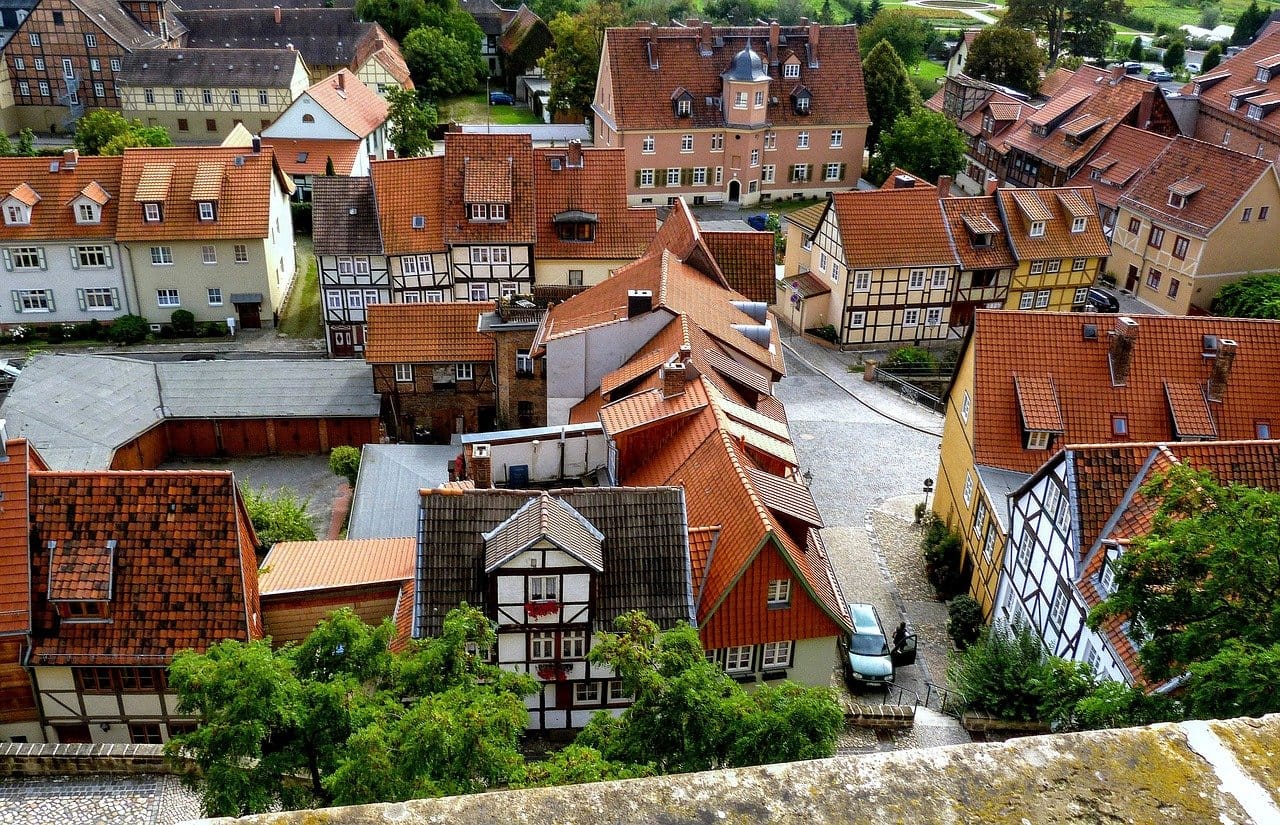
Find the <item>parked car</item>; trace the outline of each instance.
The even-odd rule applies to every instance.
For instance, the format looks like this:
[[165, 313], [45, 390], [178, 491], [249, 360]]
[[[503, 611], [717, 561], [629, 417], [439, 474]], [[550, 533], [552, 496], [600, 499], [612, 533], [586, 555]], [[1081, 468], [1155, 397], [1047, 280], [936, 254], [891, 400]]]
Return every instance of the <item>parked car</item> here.
[[1114, 295], [1102, 289], [1095, 287], [1091, 287], [1088, 291], [1085, 304], [1086, 307], [1093, 307], [1094, 311], [1106, 313], [1118, 313], [1120, 309], [1118, 298]]
[[1191, 62], [1185, 64], [1186, 70], [1192, 75], [1196, 75], [1202, 72], [1201, 63]]
[[513, 96], [505, 92], [491, 92], [489, 95], [489, 101], [490, 105], [513, 105], [515, 101]]
[[1174, 76], [1170, 72], [1163, 70], [1153, 70], [1148, 73], [1148, 79], [1152, 82], [1166, 82], [1174, 80]]
[[915, 660], [916, 642], [914, 635], [903, 637], [901, 648], [896, 653], [891, 647], [875, 607], [869, 604], [849, 603], [848, 608], [853, 624], [853, 632], [847, 637], [842, 637], [838, 643], [846, 682], [852, 690], [864, 687], [886, 687], [893, 684], [895, 667], [913, 664]]
[[1132, 61], [1128, 61], [1123, 64], [1126, 74], [1139, 74], [1142, 70], [1142, 65], [1140, 62]]

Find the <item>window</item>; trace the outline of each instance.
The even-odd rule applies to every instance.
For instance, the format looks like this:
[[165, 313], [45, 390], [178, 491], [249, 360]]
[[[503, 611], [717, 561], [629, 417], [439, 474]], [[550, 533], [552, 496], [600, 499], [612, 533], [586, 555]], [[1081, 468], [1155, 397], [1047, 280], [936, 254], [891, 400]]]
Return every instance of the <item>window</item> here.
[[568, 284], [571, 286], [583, 286], [584, 278], [584, 270], [578, 269], [570, 269], [568, 272]]
[[516, 355], [516, 372], [517, 376], [532, 376], [534, 373], [534, 362], [528, 349], [519, 349]]
[[776, 167], [773, 163], [762, 166], [761, 177], [762, 183], [771, 184], [775, 183]]
[[469, 286], [469, 300], [474, 301], [487, 301], [490, 297], [487, 283], [471, 283]]
[[1090, 668], [1093, 673], [1099, 673], [1101, 662], [1101, 654], [1092, 641], [1086, 643], [1084, 650], [1084, 661]]
[[205, 264], [216, 264], [216, 248], [212, 245], [202, 245], [202, 262]]
[[532, 576], [527, 579], [529, 597], [529, 601], [550, 601], [558, 598], [558, 588], [559, 576]]
[[1270, 206], [1263, 206], [1259, 208], [1257, 217], [1258, 221], [1265, 221], [1268, 219]]
[[158, 222], [162, 220], [161, 204], [153, 202], [144, 203], [144, 221], [149, 222]]
[[943, 268], [933, 269], [931, 289], [945, 289], [947, 285], [949, 270]]
[[651, 135], [646, 135], [642, 140], [642, 153], [650, 154], [655, 151], [655, 138]]
[[1138, 234], [1141, 227], [1141, 220], [1135, 217], [1130, 219], [1128, 226], [1128, 231], [1132, 234]]
[[1082, 217], [1075, 217], [1073, 220], [1071, 230], [1072, 233], [1080, 233], [1084, 231], [1086, 227], [1086, 218]]
[[639, 186], [644, 187], [650, 187], [654, 186], [654, 181], [655, 169], [641, 169], [639, 172]]
[[1042, 237], [1045, 233], [1045, 222], [1041, 221], [1033, 221], [1029, 233], [1030, 237]]
[[549, 660], [554, 658], [556, 652], [555, 633], [546, 631], [531, 633], [530, 642], [530, 659], [535, 660]]
[[797, 149], [805, 149], [809, 148], [809, 133], [806, 131], [802, 131], [797, 134]]
[[609, 703], [629, 701], [633, 698], [624, 691], [623, 684], [620, 680], [612, 680], [608, 682], [608, 699]]
[[843, 164], [838, 162], [834, 162], [825, 164], [825, 174], [824, 179], [827, 181], [835, 181], [840, 179]]
[[707, 167], [696, 167], [693, 171], [692, 181], [694, 185], [705, 185], [707, 181]]
[[394, 365], [394, 377], [396, 382], [401, 383], [411, 383], [414, 379], [414, 368], [412, 364], [400, 364], [398, 363]]
[[15, 295], [15, 307], [19, 312], [26, 313], [49, 312], [53, 310], [52, 292], [45, 290], [16, 290]]
[[459, 381], [469, 381], [474, 379], [474, 368], [472, 363], [466, 362], [457, 362], [454, 367], [455, 379]]
[[88, 288], [83, 290], [84, 298], [84, 309], [88, 311], [111, 310], [117, 309], [117, 301], [114, 291], [109, 288]]
[[723, 166], [716, 166], [714, 174], [714, 184], [718, 186], [722, 184], [723, 178]]
[[862, 270], [854, 273], [853, 286], [854, 292], [869, 292], [871, 283], [871, 272], [866, 270]]
[[1061, 627], [1065, 619], [1068, 603], [1068, 596], [1064, 587], [1059, 583], [1054, 595], [1051, 605], [1050, 612], [1050, 624], [1056, 627]]
[[1044, 308], [1048, 306], [1051, 295], [1051, 290], [1041, 290], [1037, 292], [1035, 304], [1036, 308]]
[[185, 95], [183, 89], [175, 89], [173, 95], [175, 104], [183, 104], [185, 101]]
[[1157, 249], [1161, 247], [1164, 236], [1164, 229], [1156, 226], [1152, 226], [1149, 236], [1148, 245]]
[[942, 308], [930, 308], [926, 310], [926, 326], [941, 326]]
[[963, 394], [960, 412], [960, 417], [962, 422], [967, 423], [971, 407], [971, 397], [967, 389]]
[[750, 671], [752, 667], [752, 658], [753, 648], [749, 645], [744, 646], [734, 646], [726, 649], [725, 662], [725, 670], [730, 673]]
[[25, 60], [21, 57], [14, 57], [14, 69], [20, 71], [25, 69]]
[[211, 306], [223, 306], [223, 296], [220, 288], [207, 288], [207, 303]]
[[30, 89], [29, 82], [25, 80], [18, 81], [18, 91], [20, 96], [30, 96]]
[[794, 95], [794, 108], [796, 113], [803, 115], [808, 113], [810, 110], [811, 97], [806, 93]]
[[668, 168], [666, 171], [666, 186], [680, 186], [681, 168]]
[[684, 134], [681, 138], [680, 152], [693, 152], [693, 134]]
[[205, 119], [206, 131], [211, 132], [216, 132], [218, 128], [216, 119], [210, 118]]
[[154, 89], [150, 88], [144, 88], [144, 99], [145, 103], [150, 104], [155, 104], [155, 98]]
[[1035, 292], [1023, 292], [1020, 297], [1019, 304], [1019, 310], [1027, 310], [1033, 308], [1035, 297]]
[[680, 99], [677, 103], [677, 116], [682, 117], [687, 117], [691, 115], [692, 101], [686, 98], [687, 99]]
[[1035, 541], [1033, 531], [1027, 522], [1023, 522], [1023, 526], [1021, 538], [1017, 545], [1017, 564], [1025, 569], [1029, 569], [1033, 549]]
[[33, 47], [40, 47], [41, 45], [40, 34], [33, 32], [28, 34], [29, 45]]
[[1082, 304], [1086, 302], [1088, 298], [1088, 287], [1080, 287], [1075, 290], [1073, 300], [1073, 304]]
[[1112, 414], [1112, 425], [1113, 435], [1120, 436], [1127, 435], [1128, 431], [1127, 422], [1127, 416], [1119, 414]]
[[843, 135], [842, 130], [837, 129], [830, 132], [830, 148], [841, 148], [842, 146]]
[[864, 328], [865, 324], [866, 313], [863, 311], [857, 311], [850, 314], [850, 329], [860, 329]]
[[78, 268], [104, 268], [109, 266], [108, 249], [104, 246], [82, 246], [75, 248], [74, 252]]
[[175, 307], [180, 306], [179, 290], [175, 289], [157, 289], [157, 306], [162, 307]]
[[599, 704], [601, 699], [601, 694], [600, 683], [596, 682], [579, 682], [574, 684], [574, 704]]
[[1046, 262], [1046, 272], [1051, 274], [1058, 273], [1061, 268], [1061, 260], [1051, 260]]
[[563, 633], [561, 641], [561, 657], [564, 659], [580, 659], [586, 657], [586, 635], [585, 631], [567, 631]]
[[767, 603], [769, 607], [778, 607], [789, 606], [790, 602], [791, 586], [791, 579], [769, 580], [768, 589]]
[[800, 74], [800, 66], [798, 62], [787, 62], [783, 68], [783, 74], [784, 78], [791, 79], [799, 78]]
[[327, 309], [340, 310], [344, 308], [344, 301], [342, 292], [338, 290], [326, 290], [325, 295]]
[[977, 504], [972, 529], [974, 536], [981, 538], [983, 534], [983, 528], [986, 520], [987, 512], [986, 501], [980, 498]]
[[1071, 272], [1080, 272], [1085, 270], [1086, 266], [1086, 259], [1082, 258], [1077, 258], [1072, 260]]
[[919, 309], [914, 308], [904, 310], [903, 322], [903, 326], [908, 328], [917, 326], [919, 319]]
[[1162, 272], [1153, 268], [1149, 270], [1147, 281], [1147, 286], [1154, 290], [1159, 288], [1162, 277]]
[[1271, 431], [1269, 422], [1265, 421], [1255, 421], [1255, 430], [1256, 438], [1265, 440], [1271, 438]]
[[993, 555], [996, 532], [994, 524], [989, 524], [987, 527], [983, 544], [984, 557], [988, 560], [988, 562], [992, 560]]
[[230, 102], [234, 105], [239, 105], [241, 102], [241, 97], [239, 89], [232, 89], [230, 92]]
[[1032, 450], [1044, 450], [1048, 448], [1050, 440], [1050, 433], [1045, 431], [1037, 431], [1033, 430], [1028, 432], [1027, 441], [1027, 449]]
[[159, 723], [137, 723], [131, 722], [128, 726], [131, 744], [162, 744], [163, 740]]
[[1167, 293], [1169, 298], [1176, 298], [1180, 287], [1180, 281], [1176, 278], [1171, 278], [1170, 285]]
[[215, 208], [214, 203], [207, 201], [200, 201], [198, 204], [198, 216], [200, 221], [211, 221], [215, 219]]
[[1170, 192], [1167, 202], [1170, 207], [1180, 209], [1184, 207], [1186, 203], [1186, 196], [1178, 193]]
[[711, 151], [722, 151], [724, 144], [724, 133], [713, 133], [711, 136]]
[[921, 269], [911, 270], [909, 277], [909, 289], [914, 290], [923, 290], [925, 281], [925, 270]]
[[754, 107], [758, 108], [764, 105], [764, 92], [758, 89], [754, 94]]
[[966, 472], [966, 477], [963, 492], [963, 499], [967, 507], [971, 504], [974, 487], [974, 481], [970, 472]]
[[752, 148], [750, 154], [750, 166], [755, 167], [759, 165], [760, 161], [760, 150], [757, 148]]
[[100, 98], [105, 98], [105, 86], [103, 82], [94, 82], [92, 86], [95, 97]]
[[766, 670], [788, 668], [791, 664], [792, 642], [788, 641], [781, 642], [768, 642], [763, 645], [761, 660], [761, 667]]
[[259, 89], [257, 93], [258, 104], [264, 106], [268, 104], [268, 94], [267, 90], [263, 90]]
[[112, 668], [84, 667], [74, 667], [73, 670], [78, 690], [83, 693], [110, 693], [115, 691]]
[[234, 247], [234, 262], [238, 264], [244, 264], [248, 263], [247, 245], [243, 244], [236, 244]]
[[363, 309], [365, 305], [364, 302], [364, 293], [360, 290], [353, 290], [346, 293], [347, 307], [350, 309]]
[[154, 246], [149, 248], [152, 265], [173, 265], [172, 248], [168, 246]]
[[736, 91], [732, 108], [739, 109], [746, 109], [748, 105], [748, 95], [746, 91]]
[[118, 72], [121, 70], [122, 62], [120, 58], [111, 58], [109, 64], [112, 72]]
[[765, 133], [763, 141], [765, 151], [771, 151], [776, 150], [776, 132], [769, 131]]

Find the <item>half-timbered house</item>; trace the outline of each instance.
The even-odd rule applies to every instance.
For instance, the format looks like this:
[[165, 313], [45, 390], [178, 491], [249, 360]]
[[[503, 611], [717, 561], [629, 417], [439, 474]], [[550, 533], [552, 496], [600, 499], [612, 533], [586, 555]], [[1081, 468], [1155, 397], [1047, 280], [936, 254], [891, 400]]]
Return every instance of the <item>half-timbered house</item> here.
[[[468, 295], [456, 296], [448, 261], [448, 250], [443, 238], [442, 225], [443, 218], [438, 201], [444, 163], [442, 155], [433, 157], [396, 159], [371, 164], [371, 177], [376, 206], [377, 226], [385, 253], [391, 281], [392, 301], [396, 303], [439, 303], [468, 299]], [[339, 203], [333, 209], [347, 208], [349, 204]]]
[[1006, 309], [1064, 311], [1083, 309], [1088, 289], [1105, 269], [1110, 247], [1090, 188], [1053, 187], [1038, 190], [1002, 189], [995, 193], [1006, 231], [1006, 239], [1018, 263], [1012, 275], [1005, 305]]
[[367, 177], [335, 177], [317, 177], [314, 190], [318, 195], [313, 206], [313, 231], [314, 249], [317, 260], [328, 353], [332, 357], [358, 357], [364, 350], [366, 339], [366, 315], [368, 305], [392, 302], [392, 287], [388, 259], [383, 250], [372, 179]]

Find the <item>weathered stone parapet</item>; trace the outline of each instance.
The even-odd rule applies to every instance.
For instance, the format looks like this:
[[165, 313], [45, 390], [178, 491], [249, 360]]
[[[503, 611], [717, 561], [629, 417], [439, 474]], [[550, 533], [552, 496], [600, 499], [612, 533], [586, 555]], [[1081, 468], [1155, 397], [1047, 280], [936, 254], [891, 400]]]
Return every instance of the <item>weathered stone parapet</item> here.
[[960, 719], [961, 725], [968, 731], [972, 733], [985, 733], [989, 732], [1014, 735], [1032, 735], [1049, 733], [1049, 726], [1041, 722], [1018, 721], [1001, 719], [985, 713], [968, 711], [963, 714]]
[[100, 774], [118, 775], [125, 774], [162, 774], [183, 773], [183, 768], [172, 765], [164, 758], [162, 745], [128, 744], [52, 744], [0, 743], [0, 777], [28, 777]]
[[883, 729], [903, 729], [912, 727], [915, 715], [914, 706], [874, 704], [865, 704], [850, 702], [846, 709], [846, 724], [860, 727], [869, 727]]
[[1101, 822], [1151, 823], [1249, 823], [1271, 825], [1280, 821], [1280, 714], [1260, 719], [1157, 725], [1152, 727], [1023, 738], [1004, 743], [900, 751], [778, 765], [524, 791], [510, 791], [402, 803], [267, 815], [238, 820], [245, 825], [604, 825], [640, 823], [687, 823], [813, 825], [868, 823], [1000, 823], [1046, 825]]

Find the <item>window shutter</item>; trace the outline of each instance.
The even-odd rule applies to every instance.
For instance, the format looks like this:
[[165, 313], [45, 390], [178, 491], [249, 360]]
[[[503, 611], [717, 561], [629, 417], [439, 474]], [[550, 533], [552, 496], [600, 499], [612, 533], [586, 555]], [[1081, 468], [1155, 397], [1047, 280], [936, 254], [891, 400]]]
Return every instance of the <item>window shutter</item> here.
[[19, 291], [15, 290], [11, 290], [11, 295], [13, 303], [14, 311], [18, 313], [22, 312], [21, 300]]
[[793, 182], [796, 180], [796, 174], [797, 164], [791, 164], [789, 168], [788, 181]]
[[681, 179], [682, 185], [687, 186], [692, 183], [692, 168], [683, 168], [681, 171]]
[[635, 172], [635, 186], [638, 187], [641, 185], [641, 170], [637, 169]]
[[112, 306], [113, 309], [120, 309], [120, 304], [118, 288], [111, 288]]
[[37, 249], [40, 266], [41, 270], [47, 270], [47, 263], [45, 258], [44, 247], [37, 248]]
[[80, 311], [87, 311], [87, 298], [85, 289], [80, 288], [76, 290], [79, 307]]
[[77, 248], [73, 246], [68, 248], [69, 250], [72, 269], [79, 269], [79, 261], [78, 259]]
[[6, 270], [12, 270], [12, 258], [11, 253], [9, 249], [3, 249], [3, 258], [4, 266]]
[[104, 246], [105, 258], [105, 263], [108, 268], [113, 267], [113, 262], [111, 250], [109, 246]]
[[839, 175], [838, 179], [842, 181], [845, 179], [846, 173], [846, 168], [847, 164], [842, 162], [839, 166]]
[[44, 290], [50, 312], [56, 312], [56, 307], [53, 290]]

